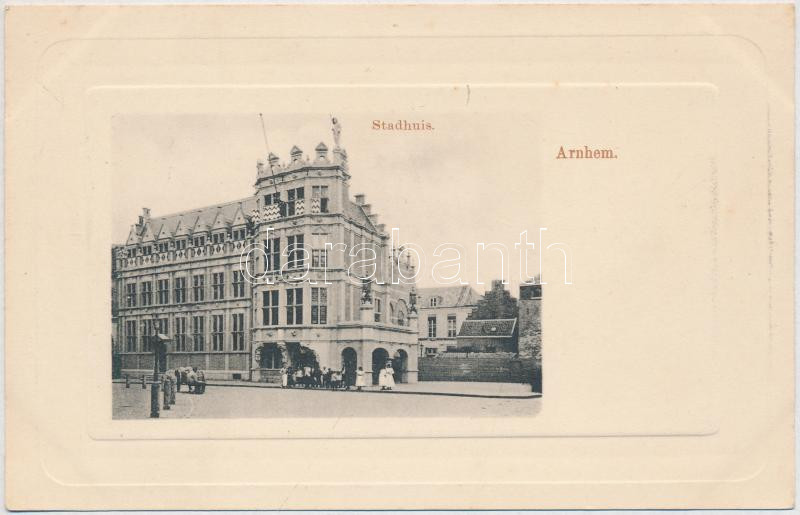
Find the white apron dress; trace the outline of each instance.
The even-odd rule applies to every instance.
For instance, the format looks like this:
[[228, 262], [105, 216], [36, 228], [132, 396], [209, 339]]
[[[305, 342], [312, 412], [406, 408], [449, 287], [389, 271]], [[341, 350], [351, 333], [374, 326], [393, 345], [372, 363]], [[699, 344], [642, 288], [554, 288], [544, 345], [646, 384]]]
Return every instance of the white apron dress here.
[[387, 388], [391, 388], [395, 387], [394, 374], [394, 372], [392, 368], [386, 368], [384, 369], [385, 373], [385, 380]]
[[358, 370], [356, 373], [356, 381], [355, 386], [358, 387], [364, 387], [366, 386], [365, 381], [365, 374], [363, 370]]

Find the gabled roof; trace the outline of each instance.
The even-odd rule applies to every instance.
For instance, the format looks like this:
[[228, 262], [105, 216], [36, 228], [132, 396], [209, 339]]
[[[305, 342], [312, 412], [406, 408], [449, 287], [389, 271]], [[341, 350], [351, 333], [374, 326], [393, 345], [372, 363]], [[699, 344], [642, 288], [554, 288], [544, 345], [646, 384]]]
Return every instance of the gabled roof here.
[[344, 216], [358, 224], [363, 226], [377, 233], [377, 229], [363, 210], [358, 204], [348, 200], [345, 203]]
[[145, 226], [141, 236], [142, 236], [141, 240], [143, 243], [148, 242], [154, 241], [155, 237], [153, 233], [152, 227], [149, 221]]
[[455, 307], [472, 306], [476, 305], [481, 296], [469, 285], [463, 285], [459, 286], [423, 288], [418, 288], [418, 305], [422, 309], [431, 307], [429, 300], [434, 297], [438, 298], [437, 307]]
[[209, 224], [200, 216], [198, 216], [193, 226], [192, 233], [194, 234], [202, 232], [207, 232], [209, 229]]
[[468, 320], [463, 321], [457, 337], [467, 337], [474, 338], [478, 337], [497, 338], [505, 338], [513, 336], [514, 330], [516, 323], [516, 319]]
[[241, 204], [240, 204], [236, 211], [234, 215], [233, 220], [231, 225], [234, 227], [244, 225], [248, 222], [247, 221], [244, 215]]
[[132, 225], [130, 230], [129, 235], [126, 241], [126, 245], [133, 245], [139, 243], [141, 239], [137, 231], [136, 225]]
[[162, 224], [157, 237], [158, 240], [169, 239], [173, 236], [167, 227], [166, 224]]
[[199, 222], [207, 228], [213, 226], [220, 210], [225, 220], [233, 220], [240, 208], [243, 213], [250, 213], [256, 206], [256, 199], [253, 195], [246, 198], [237, 200], [222, 204], [218, 204], [197, 209], [180, 212], [162, 216], [155, 216], [151, 217], [151, 222], [157, 227], [160, 225], [166, 226], [167, 230], [175, 236], [182, 236], [189, 235], [191, 231]]
[[228, 229], [228, 223], [223, 214], [222, 210], [219, 209], [217, 214], [212, 225], [211, 226], [211, 230]]
[[[188, 236], [190, 233], [190, 229], [182, 219], [184, 218], [180, 217], [174, 232], [175, 237], [184, 236]], [[165, 228], [169, 224], [164, 223]]]

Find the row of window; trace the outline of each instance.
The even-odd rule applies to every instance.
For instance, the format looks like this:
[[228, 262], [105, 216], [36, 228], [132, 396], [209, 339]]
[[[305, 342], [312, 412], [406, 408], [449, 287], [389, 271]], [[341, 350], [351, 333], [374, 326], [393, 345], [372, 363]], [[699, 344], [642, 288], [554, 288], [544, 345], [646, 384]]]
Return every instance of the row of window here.
[[[452, 338], [457, 337], [457, 326], [456, 315], [447, 315], [447, 337]], [[438, 337], [437, 326], [437, 318], [434, 314], [428, 317], [427, 324], [428, 334], [428, 338], [434, 338]]]
[[[287, 256], [286, 269], [302, 268], [305, 264], [304, 241], [304, 235], [296, 235], [286, 237], [287, 246], [285, 248]], [[268, 272], [281, 270], [281, 237], [264, 240], [265, 265], [264, 270]], [[311, 268], [323, 268], [327, 267], [328, 261], [328, 253], [327, 249], [310, 249]]]
[[[205, 246], [207, 241], [213, 244], [225, 243], [227, 241], [241, 241], [247, 239], [247, 232], [245, 228], [230, 231], [230, 236], [225, 232], [213, 233], [208, 240], [205, 235], [198, 235], [191, 238], [181, 238], [173, 241], [173, 246], [174, 250], [186, 250], [189, 240], [196, 247]], [[170, 242], [165, 241], [141, 246], [141, 255], [145, 256], [150, 255], [154, 252], [163, 253], [170, 250]], [[137, 248], [132, 247], [126, 250], [127, 257], [131, 258], [137, 256]]]
[[[303, 325], [303, 288], [287, 288], [284, 293], [286, 321], [286, 325]], [[266, 326], [279, 326], [280, 300], [280, 295], [278, 290], [262, 291], [262, 324]], [[310, 303], [311, 307], [311, 324], [327, 324], [327, 303], [328, 299], [327, 288], [320, 288], [312, 287]]]
[[[287, 190], [287, 197], [286, 201], [282, 201], [280, 192], [271, 193], [264, 196], [264, 202], [265, 206], [277, 205], [279, 209], [279, 213], [281, 217], [295, 216], [297, 209], [297, 201], [305, 199], [305, 187], [299, 187]], [[320, 186], [312, 186], [312, 198], [318, 199], [321, 213], [329, 213], [329, 199], [328, 186], [322, 185]]]
[[[125, 351], [130, 352], [152, 352], [154, 337], [158, 334], [169, 335], [169, 318], [161, 318], [154, 321], [149, 319], [140, 321], [138, 325], [139, 332], [137, 334], [137, 321], [125, 321]], [[188, 317], [175, 317], [174, 322], [174, 350], [181, 352], [190, 351], [206, 351], [206, 315]], [[211, 315], [211, 338], [210, 342], [212, 351], [224, 351], [226, 342], [225, 321], [224, 315]], [[244, 314], [236, 313], [231, 316], [230, 340], [230, 351], [243, 351], [245, 343], [244, 332]], [[187, 318], [191, 319], [191, 332], [187, 334]]]
[[[187, 277], [176, 277], [173, 282], [173, 288], [170, 289], [170, 279], [158, 279], [155, 295], [155, 303], [159, 305], [170, 304], [170, 293], [172, 293], [172, 303], [179, 304], [187, 302]], [[138, 292], [136, 283], [126, 283], [125, 298], [126, 307], [149, 306], [154, 304], [153, 281], [138, 282]], [[225, 272], [211, 273], [211, 300], [224, 300], [226, 296]], [[205, 274], [191, 275], [192, 284], [191, 289], [193, 303], [206, 300]], [[245, 281], [243, 271], [234, 271], [231, 275], [231, 290], [232, 298], [245, 298]]]

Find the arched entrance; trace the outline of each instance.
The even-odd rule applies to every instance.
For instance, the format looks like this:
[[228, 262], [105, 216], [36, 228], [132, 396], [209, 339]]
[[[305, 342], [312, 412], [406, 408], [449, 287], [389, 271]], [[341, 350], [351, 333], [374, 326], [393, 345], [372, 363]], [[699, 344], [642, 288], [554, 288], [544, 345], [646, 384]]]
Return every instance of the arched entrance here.
[[319, 368], [317, 356], [313, 349], [303, 346], [298, 342], [287, 342], [286, 346], [290, 364], [295, 369], [308, 366], [312, 369]]
[[343, 379], [346, 386], [354, 386], [355, 384], [357, 365], [357, 353], [352, 347], [348, 347], [343, 350], [341, 355], [342, 361], [342, 367], [344, 370], [344, 375]]
[[396, 383], [407, 383], [408, 354], [403, 350], [398, 348], [392, 360], [392, 365], [394, 372], [394, 378]]
[[379, 374], [381, 369], [385, 368], [387, 361], [389, 361], [389, 354], [384, 348], [378, 348], [373, 351], [372, 356], [372, 367], [373, 385], [379, 384]]

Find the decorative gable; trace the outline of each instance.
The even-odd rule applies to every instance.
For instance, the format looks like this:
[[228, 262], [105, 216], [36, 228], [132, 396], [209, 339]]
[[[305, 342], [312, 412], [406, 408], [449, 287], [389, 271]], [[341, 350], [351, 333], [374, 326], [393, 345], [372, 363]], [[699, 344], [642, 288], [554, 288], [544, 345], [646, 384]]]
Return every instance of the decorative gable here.
[[165, 240], [169, 239], [173, 236], [172, 235], [168, 228], [166, 224], [162, 224], [161, 228], [158, 233], [157, 239], [160, 240]]
[[196, 234], [201, 233], [208, 232], [208, 227], [201, 217], [198, 216], [197, 220], [195, 222], [192, 232], [192, 234]]
[[148, 222], [145, 226], [144, 230], [142, 234], [142, 243], [151, 242], [155, 240], [155, 237], [152, 230], [151, 224]]
[[141, 241], [139, 236], [135, 225], [131, 225], [131, 229], [130, 230], [129, 235], [126, 241], [126, 245], [133, 245], [137, 244]]
[[178, 222], [177, 226], [175, 230], [175, 235], [176, 237], [181, 236], [188, 236], [190, 233], [189, 227], [185, 224], [182, 217], [181, 217]]
[[241, 203], [238, 207], [233, 219], [232, 226], [235, 227], [246, 225], [247, 221], [242, 210]]
[[211, 228], [211, 231], [222, 229], [227, 229], [228, 227], [227, 223], [224, 217], [221, 209], [219, 209], [217, 213]]

